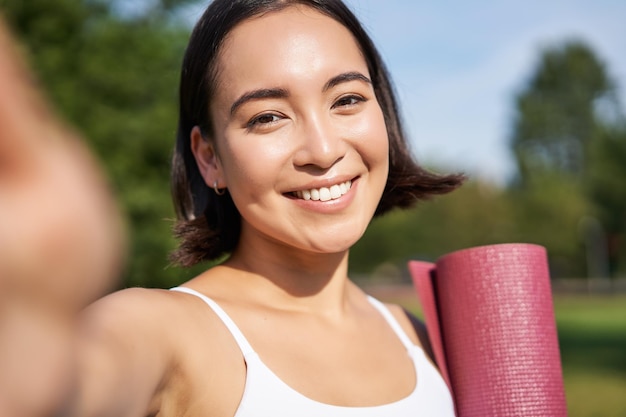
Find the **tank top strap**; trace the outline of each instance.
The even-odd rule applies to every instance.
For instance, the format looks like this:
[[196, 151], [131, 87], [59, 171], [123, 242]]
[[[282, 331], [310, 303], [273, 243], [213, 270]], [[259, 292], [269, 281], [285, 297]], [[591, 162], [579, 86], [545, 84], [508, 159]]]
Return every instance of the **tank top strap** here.
[[411, 353], [416, 346], [410, 339], [402, 328], [398, 322], [389, 310], [384, 304], [373, 297], [368, 295], [368, 299], [372, 306], [376, 308], [387, 322], [399, 338], [407, 350]]
[[254, 352], [254, 350], [238, 327], [230, 317], [215, 301], [203, 294], [197, 291], [187, 287], [176, 287], [169, 289], [172, 291], [176, 291], [185, 293], [196, 296], [205, 302], [221, 320], [230, 332], [241, 350], [244, 357]]

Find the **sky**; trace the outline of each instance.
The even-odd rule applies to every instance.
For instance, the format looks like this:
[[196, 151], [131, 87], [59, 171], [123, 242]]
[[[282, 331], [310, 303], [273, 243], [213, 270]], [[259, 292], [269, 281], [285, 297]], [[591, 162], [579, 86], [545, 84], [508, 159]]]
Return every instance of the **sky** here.
[[[626, 104], [626, 0], [345, 0], [366, 28], [382, 54], [395, 84], [412, 148], [419, 161], [440, 171], [464, 171], [471, 177], [502, 185], [515, 173], [515, 164], [508, 145], [515, 114], [514, 100], [536, 68], [541, 49], [572, 39], [585, 41], [606, 65], [609, 75], [618, 83], [621, 104]], [[187, 19], [198, 20], [204, 5], [188, 10]]]
[[413, 150], [420, 161], [443, 170], [465, 171], [471, 176], [501, 185], [515, 173], [515, 164], [508, 145], [515, 114], [514, 100], [536, 68], [541, 49], [551, 45], [558, 45], [571, 38], [586, 42], [606, 65], [609, 74], [618, 83], [620, 102], [626, 103], [626, 0], [447, 0], [434, 1], [416, 0], [347, 0], [374, 40], [387, 64], [398, 92], [406, 127], [411, 138]]

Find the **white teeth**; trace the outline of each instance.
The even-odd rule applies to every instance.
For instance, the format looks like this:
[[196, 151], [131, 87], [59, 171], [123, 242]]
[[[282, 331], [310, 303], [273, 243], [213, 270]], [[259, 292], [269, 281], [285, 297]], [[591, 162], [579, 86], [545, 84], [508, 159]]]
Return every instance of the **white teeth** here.
[[322, 201], [326, 201], [333, 200], [339, 198], [345, 194], [350, 190], [352, 183], [350, 180], [339, 184], [332, 185], [330, 188], [324, 187], [317, 189], [303, 190], [295, 192], [295, 196], [301, 199], [307, 200]]
[[331, 198], [331, 193], [329, 189], [325, 187], [321, 187], [319, 192], [321, 201], [329, 201]]

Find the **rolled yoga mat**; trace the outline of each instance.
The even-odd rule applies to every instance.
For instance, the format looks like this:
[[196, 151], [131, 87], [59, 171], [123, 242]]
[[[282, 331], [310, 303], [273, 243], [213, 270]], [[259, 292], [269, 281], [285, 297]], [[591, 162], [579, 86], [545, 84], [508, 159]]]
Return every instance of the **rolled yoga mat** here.
[[417, 261], [409, 261], [409, 269], [421, 302], [436, 361], [453, 394], [458, 417], [498, 417], [505, 416], [546, 417], [567, 417], [560, 356], [555, 321], [546, 251], [543, 247], [529, 244], [501, 244], [462, 250], [443, 256], [435, 264]]

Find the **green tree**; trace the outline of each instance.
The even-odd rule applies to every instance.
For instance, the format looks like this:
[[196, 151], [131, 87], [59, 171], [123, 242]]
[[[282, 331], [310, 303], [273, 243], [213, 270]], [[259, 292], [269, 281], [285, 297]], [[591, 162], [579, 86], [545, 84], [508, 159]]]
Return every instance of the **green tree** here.
[[591, 158], [592, 162], [586, 184], [586, 190], [594, 206], [594, 211], [600, 220], [607, 234], [610, 269], [613, 275], [626, 274], [626, 137], [626, 127], [623, 123], [603, 128], [595, 140], [591, 150]]
[[539, 64], [525, 88], [519, 95], [516, 102], [517, 115], [514, 124], [512, 139], [512, 148], [518, 165], [519, 181], [524, 182], [532, 181], [533, 176], [540, 176], [546, 171], [556, 171], [580, 178], [584, 172], [588, 161], [588, 147], [595, 134], [598, 123], [596, 106], [599, 101], [612, 95], [615, 86], [608, 76], [604, 65], [589, 46], [581, 42], [572, 41], [559, 46], [546, 49], [541, 53]]
[[624, 140], [621, 108], [617, 100], [617, 87], [609, 75], [605, 65], [588, 45], [581, 42], [567, 42], [562, 45], [546, 49], [541, 54], [538, 65], [516, 101], [516, 112], [511, 143], [518, 167], [518, 177], [509, 191], [510, 197], [515, 203], [520, 231], [519, 235], [548, 247], [557, 275], [585, 275], [585, 238], [581, 234], [581, 222], [588, 216], [599, 217], [615, 260], [623, 250], [619, 242], [623, 237], [624, 199], [625, 185], [621, 179], [626, 177], [626, 155], [622, 150]]

